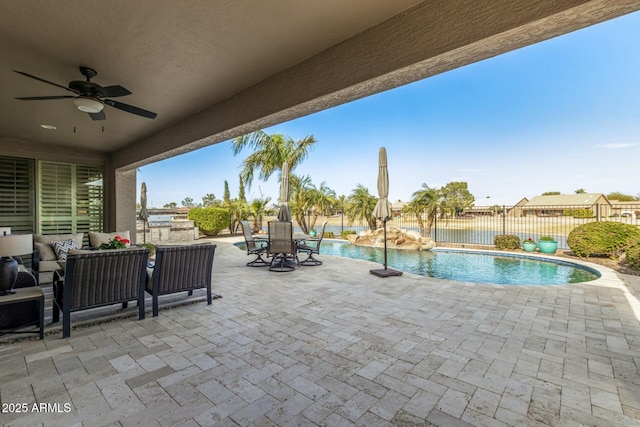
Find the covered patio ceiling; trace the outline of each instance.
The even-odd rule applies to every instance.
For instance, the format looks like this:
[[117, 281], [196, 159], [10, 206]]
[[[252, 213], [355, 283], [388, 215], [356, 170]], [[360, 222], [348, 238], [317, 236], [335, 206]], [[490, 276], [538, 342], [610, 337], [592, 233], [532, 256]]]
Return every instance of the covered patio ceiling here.
[[[80, 0], [42, 1], [27, 0], [0, 2], [0, 85], [3, 89], [0, 103], [0, 153], [31, 149], [33, 144], [44, 150], [86, 150], [109, 154], [113, 168], [131, 168], [168, 157], [414, 81], [640, 9], [640, 1], [597, 0], [471, 1], [459, 0], [367, 0], [334, 0], [318, 2], [293, 2], [288, 0], [212, 1], [177, 2], [172, 0], [87, 2]], [[105, 106], [106, 121], [95, 121], [76, 109], [72, 99], [21, 101], [15, 97], [70, 95], [68, 91], [12, 72], [19, 70], [67, 87], [71, 80], [84, 80], [77, 67], [88, 66], [99, 72], [93, 81], [103, 86], [122, 85], [133, 93], [116, 100], [158, 113], [153, 120]], [[41, 124], [54, 125], [57, 130], [44, 130]]]

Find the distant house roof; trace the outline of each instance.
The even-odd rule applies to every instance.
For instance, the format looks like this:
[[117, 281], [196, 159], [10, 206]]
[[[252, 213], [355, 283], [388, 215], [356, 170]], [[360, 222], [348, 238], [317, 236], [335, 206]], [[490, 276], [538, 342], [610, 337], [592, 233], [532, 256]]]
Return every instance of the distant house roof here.
[[392, 210], [401, 210], [409, 203], [407, 202], [403, 202], [397, 201], [399, 202], [395, 202], [391, 203], [392, 207], [391, 205]]
[[534, 196], [529, 202], [524, 205], [525, 207], [544, 206], [592, 206], [597, 202], [602, 200], [609, 204], [609, 202], [602, 193], [584, 193], [580, 194], [570, 194], [552, 195]]
[[514, 205], [514, 207], [518, 207], [526, 205], [529, 201], [529, 199], [525, 197], [524, 197]]

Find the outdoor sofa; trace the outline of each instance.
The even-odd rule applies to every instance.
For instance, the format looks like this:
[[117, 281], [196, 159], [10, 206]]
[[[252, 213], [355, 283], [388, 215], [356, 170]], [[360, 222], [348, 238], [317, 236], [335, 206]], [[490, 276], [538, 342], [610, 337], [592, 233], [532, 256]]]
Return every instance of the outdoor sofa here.
[[129, 301], [137, 300], [140, 321], [145, 318], [145, 286], [147, 279], [147, 269], [149, 249], [143, 248], [129, 248], [125, 249], [90, 251], [71, 251], [67, 256], [65, 270], [57, 269], [53, 286], [54, 297], [52, 319], [54, 323], [59, 321], [59, 312], [63, 313], [62, 325], [63, 329], [63, 338], [70, 337], [70, 316], [71, 312], [120, 303], [126, 308]]

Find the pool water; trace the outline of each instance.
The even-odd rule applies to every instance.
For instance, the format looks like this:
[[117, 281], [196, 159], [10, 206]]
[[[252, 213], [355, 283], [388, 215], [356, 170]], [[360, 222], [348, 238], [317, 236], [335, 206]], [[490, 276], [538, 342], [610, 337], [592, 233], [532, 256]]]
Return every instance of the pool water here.
[[[597, 271], [569, 262], [559, 261], [546, 261], [516, 254], [494, 254], [485, 252], [453, 251], [438, 249], [427, 251], [414, 251], [389, 249], [387, 253], [388, 267], [424, 276], [461, 281], [480, 283], [519, 285], [554, 285], [585, 282], [597, 279], [601, 276]], [[320, 259], [323, 254], [368, 260], [382, 264], [384, 263], [384, 251], [380, 248], [374, 248], [333, 241], [323, 241], [320, 252]]]

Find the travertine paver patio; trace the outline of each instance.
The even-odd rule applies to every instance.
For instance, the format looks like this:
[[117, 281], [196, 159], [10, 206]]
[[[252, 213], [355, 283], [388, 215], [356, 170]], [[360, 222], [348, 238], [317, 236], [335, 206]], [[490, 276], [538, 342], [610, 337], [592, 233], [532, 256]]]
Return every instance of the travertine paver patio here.
[[[487, 426], [623, 426], [640, 425], [640, 324], [629, 302], [635, 298], [613, 279], [605, 279], [603, 285], [583, 284], [564, 286], [492, 286], [431, 279], [408, 274], [395, 278], [381, 279], [369, 274], [372, 263], [324, 256], [325, 265], [281, 274], [244, 266], [246, 254], [226, 242], [219, 242], [214, 269], [214, 289], [225, 297], [209, 305], [198, 303], [160, 311], [160, 316], [139, 321], [134, 317], [74, 330], [70, 339], [62, 339], [59, 333], [46, 336], [44, 341], [30, 340], [0, 345], [0, 395], [3, 406], [0, 420], [3, 425], [92, 426], [108, 425], [181, 426], [211, 425], [304, 426], [472, 425]], [[27, 404], [27, 413], [10, 412], [8, 404]], [[50, 404], [47, 412], [33, 412], [33, 402]], [[636, 292], [640, 286], [636, 278], [627, 278]]]

